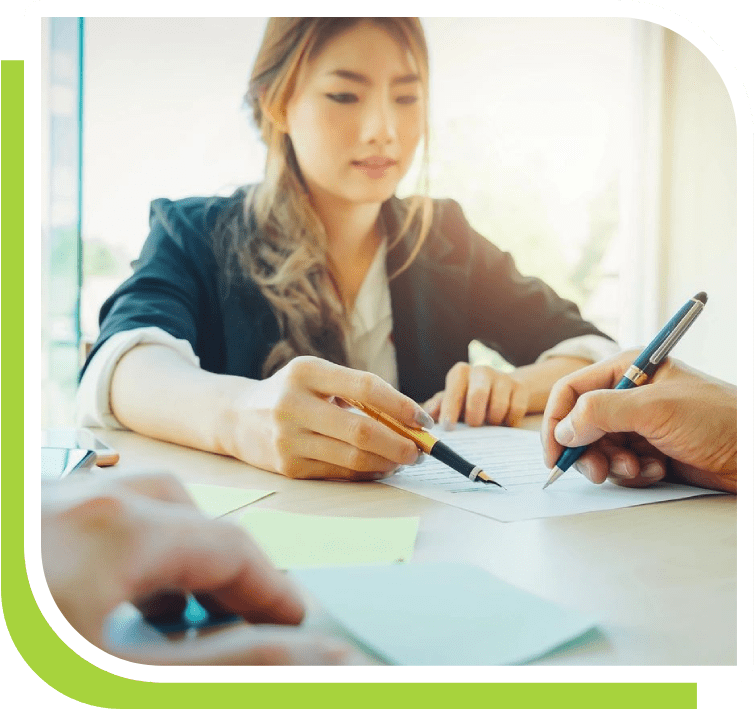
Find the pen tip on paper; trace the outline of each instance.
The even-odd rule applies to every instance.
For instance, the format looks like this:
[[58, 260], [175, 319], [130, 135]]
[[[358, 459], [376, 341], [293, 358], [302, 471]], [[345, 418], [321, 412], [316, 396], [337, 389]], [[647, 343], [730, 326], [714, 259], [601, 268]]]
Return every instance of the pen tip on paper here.
[[549, 486], [562, 475], [564, 471], [557, 466], [555, 466], [551, 471], [550, 475], [548, 479], [544, 485], [542, 489], [546, 489]]
[[490, 477], [483, 471], [479, 469], [479, 473], [476, 475], [476, 479], [482, 481], [486, 484], [492, 484], [500, 488], [505, 490], [506, 488], [496, 481]]

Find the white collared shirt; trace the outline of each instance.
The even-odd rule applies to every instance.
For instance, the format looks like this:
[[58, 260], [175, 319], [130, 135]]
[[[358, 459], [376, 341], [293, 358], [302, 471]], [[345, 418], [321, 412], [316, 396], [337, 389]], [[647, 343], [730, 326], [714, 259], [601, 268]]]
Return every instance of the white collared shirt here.
[[359, 290], [350, 319], [350, 329], [346, 334], [346, 354], [348, 363], [352, 368], [375, 373], [395, 388], [399, 387], [395, 348], [392, 339], [393, 321], [390, 291], [386, 263], [387, 248], [384, 239], [380, 245]]

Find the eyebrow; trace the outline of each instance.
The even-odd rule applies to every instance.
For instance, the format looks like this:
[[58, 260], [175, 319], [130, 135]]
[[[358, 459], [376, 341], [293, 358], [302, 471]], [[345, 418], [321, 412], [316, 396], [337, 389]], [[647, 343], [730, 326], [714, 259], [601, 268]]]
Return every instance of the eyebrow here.
[[[357, 72], [343, 69], [337, 69], [330, 73], [330, 75], [353, 81], [365, 85], [371, 85], [372, 81], [365, 75]], [[418, 82], [420, 77], [416, 74], [413, 73], [398, 77], [391, 82], [391, 84], [404, 84]]]

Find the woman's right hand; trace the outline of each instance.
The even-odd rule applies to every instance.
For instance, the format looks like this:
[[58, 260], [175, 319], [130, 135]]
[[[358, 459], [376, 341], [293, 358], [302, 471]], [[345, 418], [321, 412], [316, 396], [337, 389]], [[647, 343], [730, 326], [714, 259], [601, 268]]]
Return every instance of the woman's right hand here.
[[298, 479], [376, 480], [389, 476], [398, 466], [416, 463], [419, 451], [415, 444], [369, 417], [338, 405], [337, 398], [349, 398], [375, 407], [410, 427], [430, 427], [433, 422], [418, 404], [397, 391], [376, 375], [338, 365], [316, 357], [302, 356], [294, 359], [268, 379], [239, 384], [239, 391], [232, 401], [227, 424], [230, 434], [227, 452], [255, 466]]

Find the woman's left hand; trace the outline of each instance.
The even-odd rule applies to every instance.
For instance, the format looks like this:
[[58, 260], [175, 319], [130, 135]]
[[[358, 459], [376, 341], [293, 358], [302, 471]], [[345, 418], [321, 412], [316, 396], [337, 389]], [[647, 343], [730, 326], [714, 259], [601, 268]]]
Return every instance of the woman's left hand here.
[[439, 392], [422, 405], [424, 409], [445, 428], [451, 428], [460, 420], [471, 426], [479, 426], [484, 424], [497, 425], [518, 426], [528, 410], [530, 401], [530, 391], [528, 385], [512, 376], [488, 366], [480, 365], [473, 366], [464, 362], [459, 362], [451, 368], [446, 377], [445, 389]]

